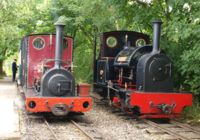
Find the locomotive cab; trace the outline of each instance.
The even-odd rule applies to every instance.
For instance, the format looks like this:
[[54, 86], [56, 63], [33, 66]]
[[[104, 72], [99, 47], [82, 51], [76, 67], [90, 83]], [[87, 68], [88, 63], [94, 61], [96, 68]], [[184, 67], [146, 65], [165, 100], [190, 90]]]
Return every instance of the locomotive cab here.
[[[94, 54], [94, 90], [99, 91], [103, 90], [101, 91], [104, 92], [100, 95], [104, 97], [104, 98], [108, 96], [107, 93], [107, 88], [109, 81], [111, 81], [115, 84], [118, 80], [119, 74], [119, 70], [116, 66], [116, 58], [119, 54], [120, 52], [125, 53], [121, 50], [125, 50], [128, 49], [126, 52], [130, 54], [128, 50], [130, 50], [134, 51], [136, 48], [135, 46], [139, 46], [142, 44], [148, 44], [149, 42], [149, 36], [146, 35], [141, 33], [129, 31], [112, 31], [110, 32], [105, 32], [101, 34], [100, 39], [101, 43], [100, 44], [100, 51], [98, 57], [96, 61], [96, 51]], [[96, 46], [94, 46], [95, 51], [96, 50]], [[120, 66], [123, 65], [121, 62]], [[125, 75], [126, 71], [124, 71]], [[113, 92], [112, 89], [111, 92]], [[125, 47], [128, 46], [130, 47]]]

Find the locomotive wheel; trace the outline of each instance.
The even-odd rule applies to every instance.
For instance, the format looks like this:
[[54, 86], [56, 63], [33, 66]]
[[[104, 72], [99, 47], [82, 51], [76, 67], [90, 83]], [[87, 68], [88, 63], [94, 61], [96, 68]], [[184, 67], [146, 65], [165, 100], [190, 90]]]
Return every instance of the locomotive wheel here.
[[135, 107], [131, 108], [132, 114], [136, 117], [137, 115], [137, 117], [141, 115], [140, 111], [140, 107], [138, 106], [133, 106]]

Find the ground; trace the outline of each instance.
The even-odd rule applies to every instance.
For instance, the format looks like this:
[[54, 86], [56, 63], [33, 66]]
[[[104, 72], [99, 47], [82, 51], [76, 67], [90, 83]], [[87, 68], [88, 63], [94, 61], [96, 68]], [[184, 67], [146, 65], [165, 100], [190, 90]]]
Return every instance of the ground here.
[[[82, 134], [82, 132], [78, 129], [71, 123], [69, 118], [61, 118], [51, 117], [46, 119], [50, 125], [48, 126], [45, 123], [45, 119], [36, 115], [28, 115], [23, 105], [23, 99], [20, 92], [17, 88], [16, 84], [12, 82], [10, 78], [3, 78], [5, 79], [0, 81], [0, 109], [1, 115], [0, 124], [0, 139], [6, 139], [19, 140], [17, 139], [26, 140], [39, 140], [37, 139], [46, 140], [52, 140], [56, 139], [63, 140], [87, 140], [88, 138]], [[147, 134], [147, 130], [151, 133], [157, 133], [159, 129], [153, 130], [145, 124], [141, 124], [131, 117], [131, 118], [120, 111], [113, 108], [103, 103], [98, 100], [93, 100], [93, 109], [85, 114], [72, 115], [73, 119], [80, 123], [84, 123], [91, 127], [95, 128], [105, 140], [146, 140], [161, 139], [159, 137]], [[55, 138], [49, 129], [49, 126], [53, 130], [57, 138]], [[195, 128], [195, 130], [200, 130]], [[163, 140], [163, 134], [162, 137]]]
[[20, 139], [19, 132], [19, 120], [18, 111], [15, 105], [14, 105], [16, 97], [17, 90], [15, 84], [11, 82], [11, 78], [4, 78], [4, 79], [0, 81], [0, 110], [1, 114], [0, 119], [0, 139]]

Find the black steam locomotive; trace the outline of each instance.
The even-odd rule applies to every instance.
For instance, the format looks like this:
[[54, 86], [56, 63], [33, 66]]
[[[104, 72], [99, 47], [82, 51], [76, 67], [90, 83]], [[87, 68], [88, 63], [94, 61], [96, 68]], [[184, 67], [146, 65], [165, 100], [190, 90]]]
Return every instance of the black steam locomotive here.
[[158, 118], [165, 118], [176, 117], [180, 115], [184, 107], [192, 105], [192, 95], [188, 93], [178, 93], [173, 91], [172, 67], [172, 63], [163, 51], [161, 51], [159, 47], [161, 22], [156, 20], [153, 25], [154, 30], [153, 39], [153, 45], [148, 45], [150, 41], [149, 36], [141, 33], [129, 31], [117, 31], [107, 32], [103, 33], [100, 37], [100, 51], [99, 55], [96, 60], [96, 44], [94, 50], [94, 89], [97, 93], [111, 101], [114, 106], [120, 108], [124, 111], [141, 117]]

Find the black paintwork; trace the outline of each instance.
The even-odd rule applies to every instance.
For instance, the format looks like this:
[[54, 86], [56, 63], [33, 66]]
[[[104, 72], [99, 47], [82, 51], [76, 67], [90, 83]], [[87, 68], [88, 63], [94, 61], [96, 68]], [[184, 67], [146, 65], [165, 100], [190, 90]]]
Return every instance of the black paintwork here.
[[[139, 39], [144, 39], [148, 45], [149, 43], [149, 37], [148, 35], [137, 32], [129, 31], [113, 31], [109, 32], [105, 32], [100, 35], [100, 52], [97, 60], [94, 60], [94, 83], [106, 85], [106, 82], [109, 80], [116, 80], [117, 78], [117, 72], [115, 71], [114, 64], [114, 60], [115, 58], [121, 50], [123, 50], [126, 44], [125, 38], [126, 34], [128, 36], [127, 41], [132, 48], [135, 48], [136, 40]], [[108, 37], [112, 37], [111, 36], [116, 38], [118, 43], [117, 44], [115, 47], [111, 48], [107, 46], [106, 41]], [[101, 68], [103, 68], [105, 72], [103, 76], [103, 80], [99, 77], [99, 73]], [[93, 52], [96, 53], [96, 45], [94, 47], [95, 51]], [[96, 42], [94, 43], [95, 45], [96, 43]], [[96, 56], [96, 54], [93, 55]]]
[[113, 62], [114, 64], [114, 59], [105, 59], [97, 61], [97, 81], [95, 81], [99, 84], [103, 84], [102, 85], [106, 86], [106, 85], [109, 79], [110, 80], [115, 80], [117, 79], [116, 74], [117, 74], [114, 69]]
[[[108, 80], [118, 80], [120, 72], [120, 70], [123, 70], [122, 80], [123, 80], [122, 84], [129, 83], [133, 85], [135, 84], [138, 91], [151, 92], [169, 92], [173, 91], [173, 82], [171, 73], [172, 69], [172, 64], [169, 58], [165, 54], [160, 51], [159, 47], [153, 51], [153, 47], [150, 45], [136, 46], [136, 40], [141, 38], [145, 40], [149, 45], [149, 36], [141, 33], [128, 31], [114, 31], [108, 32], [103, 33], [100, 37], [101, 44], [100, 45], [100, 53], [98, 58], [95, 62], [94, 74], [96, 78], [95, 81], [96, 87], [102, 87], [106, 89], [108, 84]], [[116, 46], [112, 48], [108, 47], [106, 43], [106, 39], [111, 36], [116, 37], [118, 42]], [[120, 57], [124, 57], [122, 56], [128, 57], [123, 61], [118, 61]], [[126, 34], [128, 38], [126, 43], [125, 39]], [[120, 88], [115, 84], [114, 82], [115, 88]], [[104, 96], [107, 96], [107, 93], [105, 91]], [[156, 27], [157, 31], [160, 31], [160, 29]], [[155, 34], [159, 36], [159, 33]], [[161, 23], [154, 23], [157, 24]]]
[[53, 68], [48, 71], [42, 76], [41, 85], [41, 90], [40, 94], [43, 96], [51, 96], [51, 97], [55, 96], [66, 97], [71, 96], [75, 96], [75, 80], [71, 73], [65, 69], [59, 68]]
[[21, 41], [20, 49], [21, 51], [21, 65], [19, 67], [19, 75], [20, 83], [22, 86], [23, 88], [24, 86], [27, 87], [27, 76], [28, 62], [27, 64], [28, 60], [27, 61], [28, 57], [28, 48], [29, 50], [28, 45], [28, 37], [24, 37]]
[[[113, 31], [109, 32], [105, 32], [101, 34], [103, 35], [100, 36], [101, 41], [100, 52], [100, 57], [116, 57], [117, 54], [123, 49], [126, 44], [125, 37], [127, 34], [128, 38], [129, 46], [131, 46], [135, 47], [136, 45], [136, 40], [141, 38], [145, 40], [147, 43], [148, 45], [149, 43], [149, 36], [141, 33], [130, 31]], [[107, 38], [109, 37], [112, 36], [116, 38], [118, 43], [117, 44], [115, 47], [111, 48], [107, 46], [106, 41]]]
[[[143, 55], [152, 51], [152, 46], [142, 46], [140, 47], [128, 47], [124, 49], [120, 52], [119, 53], [116, 57], [115, 59], [114, 66], [119, 67], [135, 68], [136, 68], [139, 58]], [[119, 61], [120, 56], [121, 57], [127, 57], [126, 61]]]
[[137, 74], [136, 72], [137, 77], [136, 82], [136, 86], [137, 90], [141, 91], [152, 92], [172, 92], [173, 90], [173, 84], [171, 72], [172, 70], [172, 64], [170, 60], [165, 54], [159, 53], [150, 53], [142, 56], [139, 60], [137, 66]]

